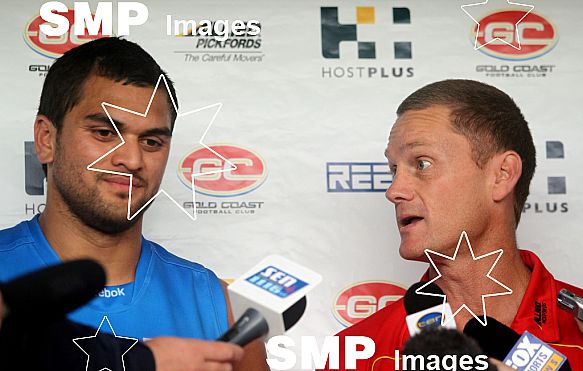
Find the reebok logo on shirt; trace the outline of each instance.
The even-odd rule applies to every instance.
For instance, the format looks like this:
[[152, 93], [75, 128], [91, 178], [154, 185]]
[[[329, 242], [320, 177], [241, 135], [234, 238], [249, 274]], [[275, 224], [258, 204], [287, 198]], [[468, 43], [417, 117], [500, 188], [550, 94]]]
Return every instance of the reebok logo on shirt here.
[[110, 298], [125, 296], [125, 291], [124, 293], [125, 288], [119, 288], [119, 287], [112, 290], [105, 288], [98, 294], [99, 297]]

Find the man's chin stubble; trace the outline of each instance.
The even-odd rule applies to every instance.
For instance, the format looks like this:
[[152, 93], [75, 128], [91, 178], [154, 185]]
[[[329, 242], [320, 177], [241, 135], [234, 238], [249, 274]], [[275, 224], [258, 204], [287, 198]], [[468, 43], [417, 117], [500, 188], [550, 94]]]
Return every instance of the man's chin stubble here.
[[[100, 210], [98, 204], [105, 205], [106, 201], [94, 199], [92, 201], [81, 204], [77, 202], [66, 202], [71, 215], [81, 223], [91, 228], [104, 234], [113, 235], [122, 233], [133, 227], [141, 218], [143, 214], [151, 204], [141, 210], [139, 214], [133, 215], [130, 221], [127, 217], [127, 197], [126, 202], [123, 208], [123, 213], [116, 213], [102, 206]], [[132, 210], [138, 210], [146, 203], [141, 199]]]

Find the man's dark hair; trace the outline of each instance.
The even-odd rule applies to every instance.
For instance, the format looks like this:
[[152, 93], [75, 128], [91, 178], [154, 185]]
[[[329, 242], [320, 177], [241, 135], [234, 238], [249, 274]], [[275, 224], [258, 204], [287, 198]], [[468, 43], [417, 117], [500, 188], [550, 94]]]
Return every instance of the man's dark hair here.
[[136, 43], [116, 37], [109, 38], [102, 38], [83, 44], [68, 51], [52, 65], [45, 79], [41, 95], [38, 113], [47, 116], [59, 132], [62, 127], [64, 117], [81, 99], [82, 89], [86, 80], [92, 75], [102, 76], [125, 85], [132, 85], [142, 87], [155, 87], [160, 75], [164, 75], [169, 87], [168, 103], [171, 115], [171, 127], [173, 128], [177, 114], [172, 105], [171, 97], [178, 108], [178, 102], [173, 84], [167, 75], [150, 55]]
[[[453, 329], [447, 329], [440, 326], [435, 328], [425, 329], [412, 337], [405, 344], [403, 350], [403, 355], [421, 355], [426, 361], [430, 355], [438, 356], [440, 360], [447, 355], [456, 357], [456, 365], [460, 366], [460, 361], [462, 356], [469, 355], [474, 361], [478, 355], [484, 355], [483, 351], [475, 340]], [[489, 363], [488, 371], [496, 371], [497, 367]], [[478, 370], [474, 366], [471, 370]], [[426, 368], [418, 368], [423, 371]]]
[[[178, 103], [173, 83], [167, 75], [156, 62], [153, 57], [137, 44], [117, 37], [105, 37], [83, 44], [68, 51], [51, 66], [44, 82], [37, 114], [45, 115], [60, 133], [65, 115], [80, 101], [83, 87], [86, 80], [92, 75], [101, 76], [126, 85], [132, 85], [142, 87], [155, 87], [160, 75], [164, 75], [167, 82], [170, 94], [166, 94], [171, 116], [171, 130], [173, 129], [177, 114], [172, 102], [172, 98], [178, 109]], [[47, 164], [42, 164], [43, 170], [47, 175]]]
[[451, 110], [450, 116], [453, 130], [469, 139], [472, 149], [472, 155], [478, 167], [482, 168], [495, 154], [508, 150], [516, 151], [522, 160], [522, 173], [516, 185], [514, 192], [515, 199], [514, 206], [516, 225], [518, 225], [525, 202], [529, 193], [529, 187], [536, 165], [536, 153], [532, 137], [526, 121], [519, 108], [510, 96], [494, 87], [478, 81], [453, 79], [441, 81], [424, 86], [407, 97], [400, 105], [397, 110], [398, 117], [407, 111], [424, 109], [434, 106], [445, 106]]

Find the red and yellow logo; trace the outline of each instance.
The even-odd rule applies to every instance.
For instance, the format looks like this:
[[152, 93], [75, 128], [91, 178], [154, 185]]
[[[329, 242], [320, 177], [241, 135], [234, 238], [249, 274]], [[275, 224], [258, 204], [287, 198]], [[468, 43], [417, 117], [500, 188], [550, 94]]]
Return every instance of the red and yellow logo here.
[[24, 39], [28, 46], [36, 52], [44, 56], [55, 59], [60, 57], [69, 50], [77, 46], [92, 40], [105, 37], [102, 33], [101, 28], [97, 36], [88, 35], [87, 30], [85, 30], [85, 35], [81, 36], [76, 36], [73, 31], [74, 15], [74, 10], [69, 9], [67, 13], [58, 13], [67, 18], [70, 26], [68, 32], [60, 36], [47, 36], [40, 31], [40, 25], [46, 23], [39, 15], [31, 19], [27, 24], [24, 31]]
[[365, 281], [351, 285], [338, 294], [335, 300], [333, 310], [335, 318], [345, 326], [350, 326], [355, 324], [379, 310], [403, 297], [407, 289], [402, 285], [386, 281]]
[[265, 164], [261, 157], [249, 149], [234, 145], [221, 144], [208, 146], [238, 167], [237, 169], [218, 173], [217, 170], [227, 170], [231, 168], [229, 164], [204, 147], [196, 149], [185, 156], [179, 165], [178, 172], [180, 180], [190, 188], [191, 184], [192, 174], [208, 172], [217, 172], [206, 175], [196, 176], [195, 181], [196, 192], [203, 194], [218, 197], [236, 196], [251, 192], [260, 186], [266, 180], [267, 170]]
[[512, 10], [493, 12], [479, 20], [479, 32], [476, 37], [478, 30], [478, 25], [474, 25], [472, 32], [472, 41], [477, 40], [476, 46], [482, 46], [479, 50], [495, 58], [510, 60], [523, 60], [536, 58], [550, 51], [557, 44], [558, 36], [556, 29], [548, 19], [531, 11], [525, 18], [524, 11]]

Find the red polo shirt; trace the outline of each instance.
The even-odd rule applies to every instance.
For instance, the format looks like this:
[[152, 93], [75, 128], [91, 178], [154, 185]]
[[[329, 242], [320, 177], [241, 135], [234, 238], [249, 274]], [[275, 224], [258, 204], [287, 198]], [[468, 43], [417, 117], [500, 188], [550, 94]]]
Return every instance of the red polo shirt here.
[[[563, 287], [583, 297], [583, 290], [555, 279], [534, 253], [524, 250], [520, 250], [520, 255], [524, 262], [532, 271], [531, 277], [524, 296], [511, 326], [519, 334], [528, 331], [543, 341], [551, 345], [567, 357], [573, 370], [583, 370], [583, 337], [572, 315], [558, 308], [556, 302], [557, 294]], [[402, 351], [404, 344], [409, 338], [409, 334], [405, 319], [406, 315], [402, 298], [358, 323], [336, 334], [340, 337], [340, 369], [344, 371], [344, 336], [367, 336], [375, 341], [375, 354], [371, 358], [357, 362], [357, 371], [389, 371], [395, 369], [395, 363], [393, 359], [396, 349]], [[427, 280], [427, 273], [422, 280]]]

